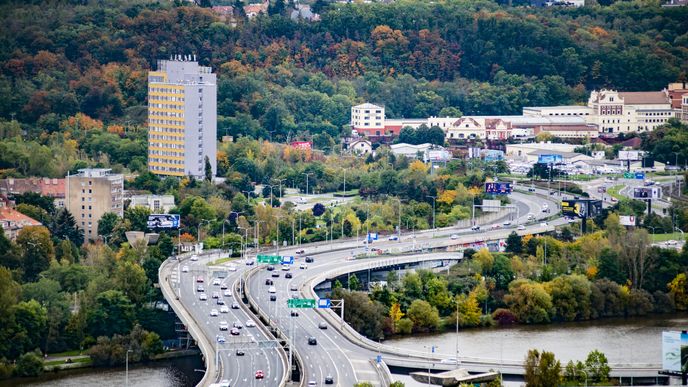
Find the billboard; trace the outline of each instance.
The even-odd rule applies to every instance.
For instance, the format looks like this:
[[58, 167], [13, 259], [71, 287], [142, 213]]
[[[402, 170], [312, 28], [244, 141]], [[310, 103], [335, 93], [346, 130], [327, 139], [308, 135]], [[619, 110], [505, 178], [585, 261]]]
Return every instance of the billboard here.
[[658, 199], [662, 197], [662, 192], [661, 187], [657, 186], [652, 187], [638, 187], [634, 188], [633, 193], [633, 198], [644, 200], [642, 199]]
[[502, 182], [489, 182], [485, 184], [485, 193], [492, 194], [510, 194], [512, 191], [512, 183]]
[[644, 154], [644, 152], [635, 150], [629, 150], [625, 151], [619, 151], [618, 155], [618, 159], [624, 161], [636, 161], [641, 160]]
[[688, 333], [684, 331], [666, 331], [662, 333], [662, 368], [665, 370], [677, 372], [688, 372]]
[[636, 217], [634, 216], [619, 216], [620, 222], [621, 225], [626, 226], [635, 226], [636, 224]]
[[180, 215], [176, 214], [153, 214], [148, 216], [147, 227], [151, 229], [162, 228], [179, 228], [180, 220]]
[[501, 201], [499, 200], [483, 200], [482, 203], [482, 211], [485, 212], [499, 212], [501, 208]]
[[541, 164], [554, 164], [561, 163], [563, 160], [562, 156], [557, 154], [544, 154], [538, 156], [538, 163]]
[[600, 200], [563, 200], [561, 203], [562, 214], [566, 216], [584, 218], [597, 216], [602, 210], [602, 205]]

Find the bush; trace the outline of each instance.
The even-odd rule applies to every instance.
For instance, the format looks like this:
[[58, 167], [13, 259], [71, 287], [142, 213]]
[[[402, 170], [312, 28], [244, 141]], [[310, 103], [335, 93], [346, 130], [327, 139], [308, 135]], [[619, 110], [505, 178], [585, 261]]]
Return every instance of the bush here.
[[42, 358], [38, 353], [34, 352], [29, 352], [20, 356], [16, 363], [15, 374], [19, 376], [37, 376], [43, 374], [43, 362]]
[[492, 313], [492, 317], [495, 322], [500, 325], [509, 325], [517, 323], [517, 318], [509, 309], [499, 308]]
[[4, 358], [0, 360], [0, 380], [5, 379], [6, 379], [12, 376], [14, 370], [14, 366], [11, 364], [7, 363], [5, 359]]
[[397, 322], [396, 326], [396, 330], [398, 334], [410, 334], [412, 331], [413, 327], [413, 323], [410, 319], [406, 318], [402, 318]]

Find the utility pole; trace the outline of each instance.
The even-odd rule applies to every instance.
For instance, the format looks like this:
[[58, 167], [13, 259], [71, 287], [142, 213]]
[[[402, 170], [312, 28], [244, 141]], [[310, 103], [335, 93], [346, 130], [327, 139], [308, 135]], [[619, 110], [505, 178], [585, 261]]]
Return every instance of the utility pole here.
[[314, 173], [301, 173], [306, 176], [306, 196], [308, 196], [308, 194], [309, 176], [313, 174]]
[[435, 228], [435, 210], [436, 196], [427, 195], [425, 196], [433, 199], [433, 217], [432, 222], [433, 234], [434, 236]]

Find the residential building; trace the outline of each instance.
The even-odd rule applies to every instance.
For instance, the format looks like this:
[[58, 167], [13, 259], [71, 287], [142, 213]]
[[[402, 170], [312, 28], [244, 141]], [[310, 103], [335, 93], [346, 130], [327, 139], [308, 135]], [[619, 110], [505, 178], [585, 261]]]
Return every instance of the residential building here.
[[688, 123], [688, 94], [686, 94], [682, 96], [682, 98], [681, 109], [679, 114], [679, 118], [682, 122], [687, 123]]
[[148, 106], [149, 141], [148, 146], [148, 168], [152, 173], [171, 176], [193, 176], [202, 179], [205, 175], [205, 157], [209, 159], [213, 177], [216, 172], [217, 122], [217, 102], [216, 76], [209, 67], [201, 66], [189, 56], [178, 56], [173, 59], [158, 61], [157, 70], [149, 73]]
[[15, 209], [9, 207], [10, 201], [2, 199], [4, 200], [0, 200], [0, 225], [2, 228], [6, 237], [11, 240], [15, 240], [19, 231], [25, 227], [30, 226], [38, 226], [42, 225], [40, 222], [15, 210]]
[[294, 9], [291, 10], [290, 15], [291, 20], [297, 21], [300, 20], [310, 21], [311, 22], [320, 20], [320, 15], [312, 12], [310, 5], [306, 4], [296, 4]]
[[175, 208], [175, 200], [173, 195], [157, 195], [148, 194], [144, 195], [131, 195], [129, 207], [134, 207], [138, 206], [147, 208], [154, 214], [163, 214], [168, 213], [173, 208]]
[[534, 107], [524, 107], [522, 110], [524, 116], [538, 116], [542, 117], [547, 116], [590, 116], [593, 111], [591, 107], [587, 106], [582, 106], [575, 105], [571, 106], [556, 106]]
[[404, 143], [400, 143], [398, 144], [392, 144], [390, 147], [393, 154], [397, 156], [404, 156], [413, 159], [418, 159], [424, 162], [448, 162], [452, 157], [451, 153], [441, 146], [428, 143], [420, 144], [416, 145]]
[[375, 135], [379, 136], [385, 134], [384, 130], [385, 124], [385, 107], [369, 103], [365, 103], [363, 104], [354, 106], [351, 110], [351, 129], [359, 135], [371, 136]]
[[357, 138], [348, 144], [348, 149], [350, 153], [358, 155], [365, 155], [372, 154], [373, 150], [372, 147], [372, 143], [368, 140], [364, 138]]
[[244, 12], [248, 18], [248, 19], [252, 19], [256, 17], [260, 14], [267, 14], [269, 4], [269, 0], [266, 0], [262, 2], [255, 4], [251, 4], [244, 6]]
[[113, 174], [110, 169], [80, 169], [78, 174], [67, 176], [66, 193], [66, 207], [74, 217], [78, 227], [83, 230], [85, 238], [93, 240], [98, 236], [97, 232], [98, 222], [103, 215], [109, 211], [123, 217], [123, 174]]
[[308, 151], [312, 150], [312, 143], [309, 141], [292, 141], [290, 144], [291, 147], [295, 149], [306, 151]]
[[0, 194], [6, 195], [19, 194], [23, 194], [28, 192], [32, 192], [47, 196], [54, 198], [54, 204], [56, 208], [63, 208], [65, 200], [65, 179], [49, 178], [26, 178], [20, 179], [14, 178], [0, 179]]
[[666, 91], [650, 92], [618, 92], [614, 90], [604, 90], [593, 91], [589, 99], [588, 106], [594, 109], [588, 122], [597, 125], [599, 133], [614, 134], [632, 132], [652, 131], [658, 126], [662, 125], [670, 118], [674, 116], [669, 97]]

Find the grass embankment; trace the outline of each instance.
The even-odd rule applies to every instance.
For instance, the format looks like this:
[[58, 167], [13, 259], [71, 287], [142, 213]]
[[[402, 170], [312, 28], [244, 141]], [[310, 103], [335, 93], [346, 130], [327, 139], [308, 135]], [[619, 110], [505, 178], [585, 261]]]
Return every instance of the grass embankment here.
[[617, 199], [618, 200], [620, 200], [624, 198], [619, 192], [624, 186], [625, 185], [615, 185], [607, 189], [607, 194]]
[[214, 266], [240, 259], [237, 257], [224, 257], [226, 258], [221, 258], [219, 259], [208, 263], [207, 266]]
[[77, 357], [70, 360], [72, 361], [68, 363], [65, 359], [47, 361], [43, 363], [44, 367], [49, 366], [53, 366], [69, 364], [80, 363], [86, 365], [86, 364], [90, 364], [92, 361], [90, 357]]
[[683, 240], [683, 235], [679, 232], [673, 232], [675, 233], [661, 234], [657, 234], [651, 235], [651, 240], [653, 243], [664, 242], [670, 240], [674, 240], [679, 241]]

